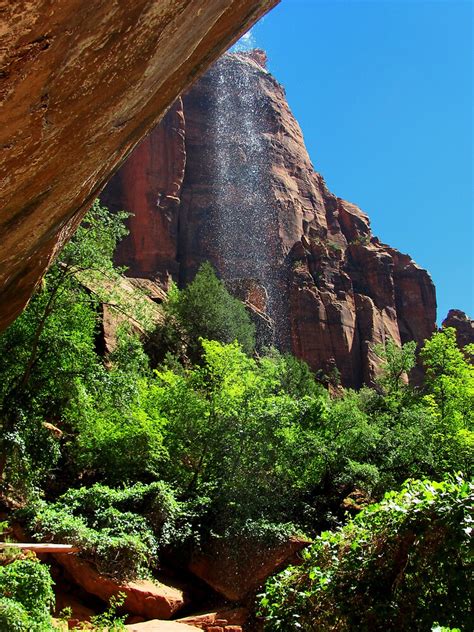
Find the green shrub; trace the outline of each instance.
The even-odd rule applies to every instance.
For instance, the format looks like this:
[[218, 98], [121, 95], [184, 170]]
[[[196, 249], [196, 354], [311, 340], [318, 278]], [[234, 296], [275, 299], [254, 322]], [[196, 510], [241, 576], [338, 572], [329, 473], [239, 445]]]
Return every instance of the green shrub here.
[[53, 582], [47, 567], [35, 560], [26, 559], [14, 561], [6, 566], [0, 566], [0, 630], [11, 632], [48, 632], [52, 630], [50, 611], [54, 603], [54, 597], [52, 588]]
[[307, 363], [297, 358], [289, 353], [281, 353], [274, 348], [268, 348], [259, 362], [260, 369], [271, 377], [276, 380], [276, 390], [281, 391], [297, 399], [307, 396], [313, 396], [323, 399], [327, 399], [327, 393], [323, 386], [317, 382], [314, 374], [309, 367]]
[[256, 545], [260, 548], [270, 548], [281, 544], [288, 541], [289, 537], [295, 535], [298, 530], [294, 524], [290, 523], [274, 523], [263, 518], [255, 520], [249, 519], [242, 523], [236, 523], [228, 526], [220, 538], [233, 546], [237, 555], [243, 546], [244, 547], [250, 543]]
[[30, 523], [30, 529], [38, 540], [73, 544], [80, 548], [82, 556], [95, 564], [99, 572], [123, 579], [132, 579], [144, 575], [153, 561], [156, 550], [156, 543], [152, 534], [143, 524], [137, 525], [136, 515], [129, 523], [126, 514], [122, 516], [121, 525], [116, 528], [95, 529], [88, 526], [86, 521], [81, 517], [71, 515], [65, 508], [56, 506], [49, 506], [45, 503], [36, 508], [37, 512], [34, 519]]
[[384, 629], [389, 631], [408, 630], [430, 631], [435, 621], [447, 626], [456, 626], [465, 631], [472, 629], [470, 596], [467, 587], [470, 581], [469, 544], [472, 520], [469, 512], [472, 506], [474, 486], [458, 478], [438, 483], [427, 481], [408, 481], [400, 492], [388, 492], [381, 503], [369, 506], [345, 526], [334, 532], [324, 532], [304, 555], [304, 564], [299, 567], [291, 567], [269, 581], [260, 601], [261, 610], [268, 631], [356, 630], [366, 631]]
[[[34, 623], [21, 603], [5, 597], [0, 597], [0, 630], [12, 632], [29, 632], [34, 624]], [[39, 626], [34, 628], [35, 632], [41, 630], [47, 630], [52, 629]]]
[[[289, 508], [294, 506], [301, 473], [312, 467], [308, 459], [312, 445], [306, 427], [318, 423], [325, 410], [324, 399], [318, 396], [293, 398], [284, 391], [280, 368], [271, 361], [260, 363], [246, 355], [237, 343], [226, 345], [204, 339], [202, 365], [178, 374], [168, 370], [157, 372], [156, 380], [149, 385], [149, 406], [154, 408], [156, 415], [166, 419], [164, 445], [173, 458], [163, 464], [162, 476], [173, 483], [189, 499], [205, 496], [210, 498], [209, 527], [222, 530], [230, 524], [263, 519], [278, 523], [292, 521]], [[307, 479], [302, 479], [301, 487], [307, 484]]]
[[117, 610], [124, 604], [126, 597], [125, 593], [119, 591], [118, 595], [112, 596], [109, 601], [109, 607], [104, 613], [92, 616], [90, 620], [94, 630], [97, 632], [123, 632], [126, 630], [124, 622], [126, 618], [126, 615], [119, 617], [117, 614]]
[[[89, 488], [71, 489], [59, 499], [58, 503], [73, 514], [81, 516], [95, 529], [110, 528], [120, 529], [123, 523], [123, 530], [140, 535], [140, 530], [150, 529], [158, 540], [159, 547], [165, 546], [179, 539], [178, 524], [186, 510], [176, 499], [174, 493], [168, 484], [160, 481], [149, 484], [137, 483], [131, 487], [120, 489], [114, 489], [100, 484], [96, 484]], [[133, 528], [134, 520], [137, 528]]]
[[181, 508], [170, 489], [163, 483], [159, 482], [149, 485], [137, 484], [128, 489], [116, 490], [98, 484], [89, 488], [71, 489], [52, 505], [39, 500], [22, 513], [26, 517], [29, 530], [40, 540], [70, 543], [80, 547], [82, 556], [94, 563], [100, 572], [122, 579], [130, 579], [147, 575], [151, 567], [157, 563], [158, 548], [177, 541], [181, 535], [179, 524]]

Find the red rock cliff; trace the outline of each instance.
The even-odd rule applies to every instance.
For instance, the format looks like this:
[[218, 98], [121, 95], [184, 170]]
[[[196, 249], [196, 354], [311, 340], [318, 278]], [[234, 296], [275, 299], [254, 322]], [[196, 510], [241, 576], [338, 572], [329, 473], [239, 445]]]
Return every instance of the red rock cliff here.
[[55, 254], [72, 234], [97, 193], [135, 145], [160, 119], [180, 93], [234, 41], [279, 0], [134, 0], [118, 2], [106, 0], [0, 0], [1, 38], [0, 59], [0, 188], [0, 331], [20, 312]]
[[[400, 343], [412, 339], [421, 342], [435, 330], [436, 301], [434, 287], [427, 272], [418, 267], [411, 258], [380, 242], [371, 232], [369, 219], [358, 207], [333, 195], [311, 164], [299, 126], [288, 107], [283, 89], [265, 69], [265, 54], [258, 53], [226, 55], [183, 96], [184, 121], [179, 116], [181, 103], [112, 179], [103, 198], [113, 208], [123, 207], [136, 214], [130, 226], [133, 233], [118, 252], [119, 262], [130, 266], [130, 275], [164, 279], [167, 272], [183, 284], [192, 279], [200, 262], [209, 259], [227, 281], [245, 288], [263, 287], [263, 306], [276, 323], [277, 343], [307, 361], [314, 370], [330, 373], [337, 367], [343, 384], [355, 386], [372, 382], [377, 360], [371, 347], [389, 337]], [[158, 165], [160, 174], [153, 173], [152, 164]]]
[[442, 327], [453, 327], [456, 331], [457, 342], [460, 348], [462, 348], [469, 344], [474, 344], [474, 320], [470, 319], [463, 311], [455, 309], [451, 309], [442, 324]]

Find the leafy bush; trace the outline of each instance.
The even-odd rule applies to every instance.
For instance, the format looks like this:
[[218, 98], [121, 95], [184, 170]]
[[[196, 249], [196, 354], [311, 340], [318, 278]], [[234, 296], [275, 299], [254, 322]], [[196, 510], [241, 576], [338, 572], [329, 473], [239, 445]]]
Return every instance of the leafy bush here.
[[109, 601], [109, 607], [104, 613], [92, 616], [90, 620], [94, 630], [97, 632], [125, 632], [126, 628], [124, 622], [127, 616], [118, 616], [117, 611], [125, 602], [126, 596], [124, 592], [119, 592], [118, 594], [111, 597]]
[[131, 520], [127, 520], [128, 516], [122, 516], [122, 525], [126, 525], [126, 531], [119, 527], [115, 528], [94, 529], [89, 527], [84, 519], [70, 515], [65, 509], [54, 506], [50, 507], [46, 505], [37, 508], [37, 514], [30, 524], [30, 530], [35, 533], [35, 537], [44, 541], [52, 541], [73, 544], [79, 547], [83, 556], [94, 563], [98, 570], [102, 573], [122, 578], [134, 578], [144, 575], [152, 561], [156, 548], [153, 535], [147, 531], [145, 526], [136, 520], [137, 516], [133, 516]]
[[28, 632], [32, 629], [38, 632], [45, 630], [50, 630], [53, 628], [38, 625], [33, 628], [34, 623], [24, 607], [18, 602], [8, 598], [0, 597], [0, 629], [15, 632]]
[[185, 509], [175, 498], [173, 491], [166, 483], [158, 481], [150, 484], [137, 483], [131, 487], [120, 489], [114, 489], [98, 484], [88, 488], [71, 489], [59, 499], [59, 503], [75, 515], [83, 516], [94, 529], [119, 527], [124, 516], [131, 515], [146, 521], [158, 541], [159, 546], [166, 546], [179, 538], [177, 526]]
[[259, 362], [261, 370], [267, 372], [269, 376], [276, 380], [276, 389], [285, 393], [296, 399], [308, 396], [313, 396], [322, 399], [327, 399], [327, 394], [326, 390], [322, 385], [316, 381], [315, 376], [312, 372], [307, 363], [297, 358], [289, 353], [281, 353], [274, 348], [268, 348]]
[[178, 374], [168, 370], [157, 372], [156, 380], [149, 384], [149, 406], [157, 417], [166, 419], [164, 445], [173, 458], [163, 464], [162, 476], [180, 489], [186, 498], [210, 496], [212, 517], [207, 516], [215, 528], [225, 529], [229, 523], [263, 519], [279, 522], [282, 515], [288, 516], [288, 510], [295, 498], [295, 487], [298, 483], [295, 473], [295, 464], [306, 468], [308, 450], [304, 450], [305, 465], [294, 451], [295, 445], [305, 446], [303, 419], [315, 418], [324, 413], [324, 405], [319, 398], [304, 397], [294, 398], [287, 394], [281, 384], [281, 375], [273, 363], [267, 361], [260, 363], [248, 357], [236, 343], [224, 345], [214, 341], [203, 341], [202, 365]]
[[26, 511], [21, 512], [27, 519], [29, 529], [39, 540], [69, 543], [79, 546], [83, 556], [94, 563], [100, 572], [123, 579], [128, 579], [146, 575], [151, 566], [156, 564], [158, 549], [178, 539], [180, 507], [170, 489], [163, 483], [158, 482], [150, 485], [137, 484], [129, 489], [115, 490], [102, 485], [95, 485], [90, 488], [71, 489], [52, 505], [40, 500], [30, 506]]
[[324, 532], [305, 554], [303, 566], [289, 568], [269, 581], [260, 601], [261, 612], [265, 619], [266, 629], [273, 631], [352, 630], [431, 630], [434, 623], [459, 627], [462, 631], [472, 629], [470, 596], [466, 588], [470, 582], [469, 547], [472, 519], [469, 512], [472, 505], [474, 486], [458, 477], [442, 482], [408, 481], [400, 492], [388, 492], [381, 503], [369, 506], [345, 526], [334, 532]]
[[158, 416], [151, 416], [147, 413], [148, 381], [141, 376], [124, 371], [119, 367], [110, 369], [103, 379], [97, 380], [95, 390], [83, 388], [65, 413], [65, 417], [77, 433], [76, 441], [70, 446], [71, 458], [75, 468], [86, 472], [90, 478], [114, 485], [132, 482], [138, 480], [152, 480], [156, 478], [162, 461], [168, 456], [163, 445], [164, 420]]
[[290, 523], [276, 523], [263, 518], [255, 520], [249, 519], [242, 523], [234, 523], [229, 525], [222, 534], [219, 534], [219, 540], [227, 541], [230, 547], [234, 549], [236, 555], [239, 555], [242, 550], [252, 544], [260, 548], [265, 548], [269, 549], [274, 546], [287, 542], [290, 536], [294, 536], [298, 530], [294, 524]]
[[49, 632], [54, 629], [51, 624], [50, 610], [54, 603], [54, 597], [52, 588], [53, 582], [47, 567], [32, 559], [15, 560], [6, 566], [0, 566], [0, 629], [11, 632]]

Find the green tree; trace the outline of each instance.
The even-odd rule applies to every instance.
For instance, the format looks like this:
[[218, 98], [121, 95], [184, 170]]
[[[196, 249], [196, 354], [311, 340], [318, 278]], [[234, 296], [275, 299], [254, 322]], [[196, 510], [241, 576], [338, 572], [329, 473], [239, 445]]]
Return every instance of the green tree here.
[[[98, 302], [114, 301], [113, 286], [119, 276], [112, 263], [113, 251], [118, 241], [126, 232], [123, 226], [124, 214], [111, 215], [96, 202], [71, 241], [67, 244], [50, 270], [25, 311], [0, 337], [0, 477], [7, 476], [15, 478], [18, 487], [32, 477], [37, 480], [55, 465], [59, 457], [59, 442], [50, 429], [50, 425], [60, 425], [64, 420], [64, 413], [85, 389], [92, 392], [99, 381], [107, 380], [107, 372], [95, 349], [96, 336], [98, 328]], [[93, 279], [106, 279], [107, 283], [97, 284], [97, 290], [89, 288], [95, 286]]]
[[305, 396], [325, 396], [326, 392], [324, 388], [316, 379], [308, 364], [289, 353], [281, 353], [274, 348], [270, 348], [265, 351], [263, 356], [260, 360], [260, 365], [263, 370], [268, 367], [269, 374], [273, 374], [277, 381], [278, 388], [293, 397], [298, 398]]
[[319, 396], [291, 397], [282, 387], [279, 374], [272, 363], [258, 361], [247, 356], [236, 342], [226, 345], [213, 341], [202, 340], [203, 356], [201, 365], [177, 374], [169, 369], [157, 372], [155, 383], [149, 384], [149, 398], [145, 408], [149, 416], [164, 420], [164, 444], [171, 458], [164, 464], [163, 476], [183, 491], [186, 498], [208, 495], [214, 512], [214, 529], [221, 521], [221, 529], [232, 523], [264, 518], [277, 522], [284, 516], [290, 518], [297, 493], [308, 482], [303, 478], [311, 469], [311, 442], [305, 439], [316, 422], [315, 418], [323, 414], [324, 408]]
[[[448, 471], [453, 468], [463, 470], [466, 474], [471, 471], [474, 453], [474, 435], [473, 431], [474, 411], [474, 367], [458, 347], [454, 328], [445, 328], [433, 335], [431, 339], [426, 341], [420, 354], [426, 371], [423, 401], [426, 409], [429, 410], [435, 421], [431, 440], [436, 442], [436, 455], [441, 468]], [[464, 350], [468, 356], [474, 350], [471, 345]]]
[[[84, 353], [90, 361], [92, 357], [88, 342], [94, 327], [94, 313], [90, 308], [96, 305], [96, 298], [106, 299], [104, 296], [91, 296], [81, 281], [81, 275], [98, 275], [115, 280], [117, 272], [112, 263], [113, 252], [117, 243], [126, 233], [123, 223], [126, 214], [112, 215], [95, 200], [92, 208], [72, 239], [61, 252], [45, 278], [39, 292], [33, 297], [31, 306], [0, 338], [2, 362], [0, 371], [10, 373], [9, 378], [2, 383], [1, 402], [3, 409], [12, 399], [19, 398], [23, 400], [31, 379], [41, 382], [47, 379], [46, 373], [54, 373], [56, 381], [61, 381], [61, 377], [70, 375], [73, 368], [67, 364], [73, 355], [76, 363]], [[79, 326], [84, 321], [84, 327]], [[14, 359], [10, 353], [15, 353]]]
[[388, 339], [384, 345], [376, 345], [374, 351], [378, 355], [382, 362], [380, 373], [377, 379], [377, 386], [381, 389], [385, 396], [387, 405], [390, 401], [397, 408], [403, 405], [410, 393], [410, 389], [408, 385], [408, 377], [410, 372], [416, 364], [416, 342], [412, 341], [405, 343], [400, 348], [392, 339]]
[[190, 341], [190, 349], [192, 357], [197, 358], [200, 352], [199, 337], [224, 343], [239, 342], [246, 354], [251, 354], [255, 346], [255, 328], [243, 303], [230, 294], [222, 281], [218, 279], [211, 264], [206, 261], [199, 269], [193, 281], [184, 289], [180, 291], [176, 289], [170, 294], [167, 310], [176, 318], [186, 331]]
[[[445, 328], [433, 335], [431, 339], [426, 341], [420, 355], [424, 365], [426, 374], [425, 383], [426, 401], [440, 419], [444, 421], [452, 428], [464, 428], [471, 427], [474, 419], [474, 366], [468, 362], [465, 356], [458, 347], [456, 341], [456, 333], [454, 328]], [[468, 347], [467, 352], [471, 351]]]
[[154, 481], [161, 471], [163, 462], [167, 460], [167, 451], [164, 445], [164, 438], [166, 420], [149, 407], [150, 394], [148, 379], [138, 373], [117, 367], [107, 370], [105, 375], [96, 381], [94, 389], [82, 387], [64, 413], [64, 417], [76, 433], [75, 441], [69, 448], [70, 468], [75, 475], [87, 473], [88, 480], [98, 480], [111, 484], [133, 483], [138, 480]]

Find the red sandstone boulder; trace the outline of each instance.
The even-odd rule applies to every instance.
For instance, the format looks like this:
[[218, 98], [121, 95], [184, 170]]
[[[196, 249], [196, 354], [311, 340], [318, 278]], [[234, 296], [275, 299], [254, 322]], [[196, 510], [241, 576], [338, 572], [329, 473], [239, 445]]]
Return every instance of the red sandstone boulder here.
[[147, 619], [170, 619], [187, 601], [183, 590], [174, 586], [159, 582], [144, 580], [122, 583], [98, 573], [91, 564], [74, 555], [63, 555], [54, 557], [68, 572], [77, 584], [87, 592], [95, 595], [107, 603], [112, 596], [122, 592], [127, 596], [123, 607], [127, 612], [141, 616]]
[[205, 613], [196, 614], [177, 620], [183, 623], [197, 627], [208, 632], [210, 627], [218, 625], [223, 626], [226, 632], [235, 632], [236, 629], [241, 630], [243, 625], [245, 624], [249, 616], [249, 611], [245, 608], [235, 608], [231, 609], [227, 608]]
[[101, 319], [99, 341], [102, 352], [109, 353], [115, 350], [117, 344], [119, 328], [122, 324], [127, 324], [133, 332], [140, 336], [154, 329], [157, 324], [163, 322], [163, 313], [157, 302], [150, 295], [163, 297], [164, 292], [158, 295], [153, 283], [138, 279], [129, 279], [118, 276], [112, 281], [104, 277], [82, 273], [78, 275], [79, 280], [86, 290], [90, 292], [98, 299]]
[[215, 541], [205, 553], [198, 553], [194, 555], [189, 566], [190, 571], [213, 588], [217, 592], [230, 601], [241, 601], [263, 584], [266, 579], [286, 565], [297, 562], [297, 553], [311, 543], [298, 537], [291, 537], [287, 541], [269, 548], [264, 548], [260, 545], [248, 542], [225, 542]]

